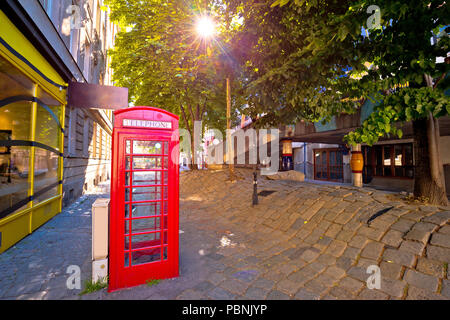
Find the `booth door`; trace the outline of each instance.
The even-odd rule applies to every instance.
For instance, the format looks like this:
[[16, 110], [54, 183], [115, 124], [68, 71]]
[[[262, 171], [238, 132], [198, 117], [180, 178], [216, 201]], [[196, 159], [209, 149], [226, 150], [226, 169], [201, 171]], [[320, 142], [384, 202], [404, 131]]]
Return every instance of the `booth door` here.
[[148, 280], [170, 277], [170, 264], [174, 264], [173, 249], [177, 249], [177, 244], [173, 243], [175, 228], [174, 219], [169, 216], [171, 211], [169, 201], [173, 195], [170, 189], [172, 164], [169, 156], [170, 152], [169, 139], [152, 139], [148, 135], [140, 137], [123, 136], [119, 137], [123, 156], [119, 158], [119, 168], [123, 168], [119, 173], [119, 195], [125, 198], [120, 207], [122, 212], [119, 227], [123, 225], [123, 232], [119, 233], [122, 237], [116, 244], [122, 244], [123, 251], [121, 264], [123, 267], [119, 269], [120, 286], [130, 286], [143, 283]]

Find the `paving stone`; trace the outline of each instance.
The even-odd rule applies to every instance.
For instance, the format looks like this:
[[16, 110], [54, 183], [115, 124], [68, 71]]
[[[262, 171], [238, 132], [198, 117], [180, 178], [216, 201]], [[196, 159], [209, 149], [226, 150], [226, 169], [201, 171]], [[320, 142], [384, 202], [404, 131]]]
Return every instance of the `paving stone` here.
[[441, 261], [446, 262], [450, 264], [450, 249], [431, 245], [426, 246], [426, 253], [427, 257], [433, 260]]
[[370, 275], [366, 273], [366, 268], [359, 267], [357, 266], [353, 266], [355, 267], [351, 267], [347, 272], [347, 274], [353, 278], [354, 278], [361, 281], [366, 282], [369, 276]]
[[254, 282], [253, 281], [252, 286], [256, 287], [270, 290], [274, 287], [275, 283], [274, 281], [264, 278], [259, 278]]
[[320, 254], [317, 249], [316, 249], [316, 251], [311, 250], [316, 248], [313, 248], [305, 251], [300, 257], [302, 259], [309, 263], [310, 262], [316, 259]]
[[284, 293], [277, 290], [273, 290], [271, 291], [270, 291], [267, 297], [268, 300], [289, 300], [290, 298], [290, 296]]
[[405, 233], [409, 231], [415, 223], [416, 222], [408, 219], [406, 219], [401, 218], [391, 226], [391, 229], [399, 231], [403, 233]]
[[342, 256], [345, 257], [349, 258], [354, 260], [355, 259], [357, 258], [361, 251], [360, 249], [352, 247], [347, 247], [344, 252]]
[[336, 261], [336, 257], [333, 256], [328, 254], [321, 254], [317, 259], [316, 261], [325, 265], [329, 265], [328, 266], [335, 264], [337, 260]]
[[444, 270], [444, 263], [440, 261], [433, 260], [422, 257], [418, 259], [418, 262], [416, 267], [417, 271], [433, 276], [442, 278], [445, 277]]
[[349, 246], [356, 248], [361, 248], [365, 247], [365, 246], [369, 241], [370, 240], [366, 237], [358, 234], [356, 235], [355, 235], [349, 243]]
[[332, 287], [330, 291], [329, 290], [329, 294], [335, 297], [340, 300], [354, 300], [355, 298], [356, 297], [345, 289], [341, 287]]
[[444, 279], [442, 282], [442, 286], [441, 293], [442, 295], [448, 298], [450, 298], [450, 279], [448, 280]]
[[402, 232], [394, 230], [389, 230], [383, 237], [381, 241], [382, 242], [388, 245], [393, 247], [398, 248], [403, 240], [402, 238], [403, 234]]
[[330, 277], [334, 279], [339, 279], [343, 278], [346, 274], [346, 271], [343, 269], [336, 266], [331, 266], [326, 269], [324, 273]]
[[317, 279], [313, 279], [305, 283], [305, 288], [314, 293], [321, 295], [326, 291], [328, 290], [328, 285], [326, 285]]
[[411, 267], [415, 264], [416, 257], [414, 254], [409, 252], [396, 249], [386, 249], [383, 254], [383, 259], [388, 262], [393, 262], [407, 267]]
[[361, 300], [385, 300], [389, 299], [389, 295], [380, 291], [381, 290], [364, 288], [360, 293], [358, 296], [358, 299]]
[[439, 246], [447, 248], [450, 248], [450, 235], [443, 234], [439, 233], [434, 233], [431, 237], [430, 243], [433, 245]]
[[425, 244], [428, 242], [430, 235], [430, 233], [431, 232], [414, 229], [410, 231], [404, 236], [405, 241], [406, 240], [409, 240], [421, 242], [421, 243]]
[[208, 278], [208, 280], [216, 286], [218, 285], [226, 279], [226, 276], [221, 273], [212, 273]]
[[276, 289], [289, 295], [294, 295], [303, 285], [304, 284], [300, 283], [287, 279], [284, 279], [277, 283], [276, 288]]
[[337, 235], [335, 239], [338, 240], [344, 241], [346, 242], [350, 241], [353, 236], [355, 232], [354, 231], [346, 230], [341, 230], [338, 235]]
[[341, 279], [338, 285], [338, 287], [340, 287], [344, 288], [348, 291], [353, 294], [355, 294], [361, 290], [361, 288], [365, 287], [366, 286], [366, 282], [364, 280], [364, 282], [347, 276], [346, 278]]
[[233, 300], [235, 299], [235, 295], [219, 287], [216, 287], [207, 293], [207, 296], [214, 300]]
[[402, 251], [404, 251], [412, 253], [416, 255], [421, 256], [423, 253], [426, 245], [420, 242], [412, 241], [403, 241], [399, 249]]
[[216, 286], [211, 283], [212, 282], [206, 281], [202, 281], [194, 287], [195, 290], [202, 291], [208, 291], [214, 288]]
[[424, 218], [423, 221], [428, 222], [442, 226], [450, 221], [450, 211], [445, 211], [443, 212], [439, 212], [432, 215]]
[[373, 259], [371, 260], [376, 260], [380, 257], [382, 253], [384, 248], [384, 244], [383, 243], [371, 241], [364, 248], [361, 253], [361, 257], [366, 258]]
[[406, 282], [402, 280], [398, 280], [387, 278], [382, 276], [381, 282], [381, 286], [380, 291], [386, 293], [391, 296], [399, 298], [403, 297], [405, 291], [406, 283]]
[[303, 288], [299, 290], [294, 297], [295, 299], [302, 300], [318, 300], [320, 297], [321, 296], [316, 293], [314, 293], [304, 288]]
[[239, 271], [233, 274], [232, 276], [237, 279], [246, 282], [251, 282], [257, 278], [259, 272], [256, 270], [242, 270], [244, 271]]
[[434, 292], [438, 289], [439, 282], [438, 278], [413, 270], [409, 269], [410, 270], [407, 270], [405, 274], [404, 279], [407, 283], [416, 287], [428, 290]]
[[347, 247], [347, 243], [343, 241], [337, 240], [333, 240], [332, 242], [326, 250], [325, 253], [329, 254], [335, 257], [340, 257], [343, 253], [346, 247]]
[[325, 236], [332, 238], [335, 238], [339, 233], [342, 229], [342, 225], [333, 223], [327, 230], [325, 233]]
[[395, 263], [391, 263], [384, 261], [383, 260], [380, 264], [380, 271], [382, 276], [385, 277], [393, 279], [400, 279], [403, 270], [403, 266]]
[[380, 241], [380, 240], [383, 236], [385, 232], [385, 230], [383, 229], [378, 229], [374, 227], [368, 227], [364, 226], [360, 228], [357, 233], [360, 235], [364, 236], [371, 240]]
[[254, 287], [252, 286], [249, 288], [248, 289], [243, 297], [246, 299], [257, 300], [264, 300], [267, 296], [270, 290], [258, 287]]
[[186, 290], [180, 295], [175, 299], [180, 300], [199, 300], [205, 297], [203, 295], [201, 292], [194, 290], [189, 289], [187, 290]]
[[336, 261], [336, 266], [345, 270], [347, 270], [355, 264], [356, 260], [348, 258], [347, 257], [341, 256]]
[[412, 285], [408, 287], [408, 294], [406, 298], [406, 300], [445, 300], [446, 298], [441, 295], [435, 293], [422, 288], [418, 288]]
[[450, 225], [446, 225], [442, 227], [438, 230], [438, 232], [444, 234], [448, 234], [446, 235], [450, 234]]

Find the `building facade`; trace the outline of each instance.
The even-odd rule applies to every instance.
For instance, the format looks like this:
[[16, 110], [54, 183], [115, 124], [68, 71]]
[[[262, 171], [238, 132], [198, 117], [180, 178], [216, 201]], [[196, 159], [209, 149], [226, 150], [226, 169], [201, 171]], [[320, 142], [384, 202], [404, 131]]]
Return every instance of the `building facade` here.
[[68, 105], [68, 88], [71, 82], [82, 82], [94, 84], [111, 85], [111, 72], [106, 51], [114, 45], [114, 39], [118, 29], [108, 18], [108, 11], [104, 10], [102, 0], [4, 0], [0, 8], [0, 124], [0, 253], [4, 251], [60, 212], [62, 208], [99, 183], [109, 179], [111, 139], [113, 120], [111, 111], [96, 109], [81, 109]]
[[[291, 126], [284, 126], [280, 128], [280, 139], [290, 140], [292, 143], [294, 170], [304, 172], [306, 179], [311, 180], [350, 183], [354, 183], [350, 162], [351, 154], [350, 149], [343, 140], [344, 136], [349, 132], [354, 130], [362, 124], [374, 110], [374, 104], [369, 100], [365, 100], [355, 114], [335, 116], [329, 123], [323, 124], [319, 122], [315, 123], [299, 122]], [[363, 184], [367, 186], [379, 188], [386, 190], [412, 192], [414, 185], [414, 141], [412, 135], [412, 123], [407, 123], [402, 126], [403, 135], [402, 139], [384, 137], [371, 147], [362, 143], [361, 148], [364, 164], [362, 172]], [[441, 156], [444, 168], [447, 192], [450, 196], [450, 117], [447, 116], [439, 119], [441, 136], [440, 141]]]

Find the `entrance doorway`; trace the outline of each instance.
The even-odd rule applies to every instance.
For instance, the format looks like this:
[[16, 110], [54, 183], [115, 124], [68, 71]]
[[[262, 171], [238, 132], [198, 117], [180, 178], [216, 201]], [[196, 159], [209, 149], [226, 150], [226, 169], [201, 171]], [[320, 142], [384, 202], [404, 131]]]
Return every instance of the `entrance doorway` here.
[[326, 149], [314, 149], [314, 179], [317, 180], [330, 181], [343, 182], [343, 155], [342, 151], [336, 148], [328, 148]]

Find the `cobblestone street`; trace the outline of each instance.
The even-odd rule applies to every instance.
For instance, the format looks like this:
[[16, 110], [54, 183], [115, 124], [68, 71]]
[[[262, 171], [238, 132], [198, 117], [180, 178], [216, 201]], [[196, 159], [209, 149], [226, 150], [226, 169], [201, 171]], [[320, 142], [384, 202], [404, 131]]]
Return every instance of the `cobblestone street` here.
[[[410, 204], [401, 200], [400, 195], [367, 188], [357, 189], [352, 187], [314, 184], [306, 182], [274, 181], [259, 177], [258, 191], [274, 191], [266, 196], [260, 196], [258, 206], [251, 206], [252, 192], [251, 170], [236, 170], [240, 178], [236, 183], [227, 182], [227, 171], [209, 171], [185, 172], [181, 174], [180, 213], [180, 277], [161, 281], [153, 286], [145, 285], [110, 293], [104, 289], [95, 293], [78, 296], [79, 290], [68, 290], [66, 269], [70, 265], [80, 265], [83, 280], [90, 278], [91, 268], [91, 216], [90, 207], [94, 200], [103, 194], [88, 195], [81, 198], [45, 225], [0, 256], [0, 298], [9, 299], [261, 299], [450, 299], [450, 273], [448, 267], [450, 260], [450, 208]], [[381, 270], [381, 289], [367, 289], [366, 281], [370, 275], [366, 271], [369, 265], [378, 265]]]

